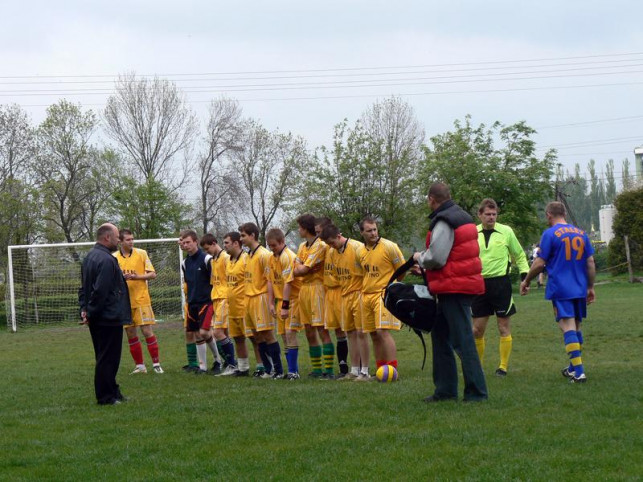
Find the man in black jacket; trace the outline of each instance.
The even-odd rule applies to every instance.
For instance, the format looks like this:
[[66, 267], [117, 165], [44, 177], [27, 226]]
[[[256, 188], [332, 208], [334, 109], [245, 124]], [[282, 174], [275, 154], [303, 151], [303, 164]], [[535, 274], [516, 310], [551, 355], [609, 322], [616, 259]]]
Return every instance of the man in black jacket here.
[[127, 285], [116, 259], [111, 253], [117, 249], [119, 238], [118, 228], [112, 224], [103, 224], [97, 231], [95, 244], [82, 262], [82, 285], [79, 291], [79, 300], [82, 322], [88, 325], [94, 347], [96, 362], [94, 383], [97, 401], [99, 405], [115, 405], [125, 400], [116, 381], [116, 375], [118, 371], [121, 357], [123, 325], [131, 322], [131, 312]]

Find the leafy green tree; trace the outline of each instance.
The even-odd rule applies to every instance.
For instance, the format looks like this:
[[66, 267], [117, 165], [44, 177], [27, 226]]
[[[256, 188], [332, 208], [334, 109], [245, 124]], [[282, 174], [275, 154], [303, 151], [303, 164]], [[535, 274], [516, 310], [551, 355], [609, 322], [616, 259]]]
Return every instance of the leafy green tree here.
[[187, 204], [177, 197], [176, 193], [169, 189], [164, 183], [151, 179], [141, 182], [130, 176], [123, 176], [118, 179], [118, 186], [113, 192], [109, 204], [109, 214], [118, 223], [119, 227], [131, 229], [138, 238], [145, 239], [174, 236], [183, 228], [191, 226], [194, 220], [190, 218], [191, 206]]
[[[625, 246], [623, 237], [627, 235], [629, 239], [631, 260], [633, 268], [637, 270], [643, 269], [643, 186], [638, 188], [622, 192], [616, 198], [614, 202], [617, 211], [614, 220], [613, 226], [615, 238], [609, 243], [609, 265], [615, 267], [626, 262]], [[625, 265], [614, 269], [613, 272], [624, 272], [626, 269]]]
[[473, 126], [469, 115], [463, 121], [455, 120], [454, 130], [432, 137], [426, 148], [421, 177], [427, 191], [431, 182], [442, 181], [449, 185], [453, 199], [476, 219], [478, 204], [485, 198], [493, 198], [500, 207], [499, 221], [511, 225], [521, 240], [535, 239], [543, 227], [536, 208], [551, 198], [553, 193], [552, 184], [556, 154], [552, 149], [540, 157], [536, 153], [536, 143], [531, 137], [537, 132], [523, 121], [507, 126], [496, 121], [490, 128], [485, 125]]
[[74, 242], [84, 238], [91, 239], [91, 233], [87, 232], [82, 220], [89, 202], [95, 194], [91, 183], [92, 167], [96, 165], [97, 151], [89, 142], [97, 126], [97, 118], [91, 110], [83, 112], [80, 106], [62, 99], [58, 104], [52, 105], [47, 110], [47, 116], [37, 131], [38, 152], [37, 162], [32, 163], [37, 185], [43, 198], [43, 213], [47, 228], [46, 236], [48, 240]]
[[418, 165], [422, 156], [422, 147], [424, 132], [410, 105], [395, 97], [375, 103], [364, 112], [359, 120], [351, 127], [346, 120], [335, 126], [333, 146], [320, 148], [315, 156], [317, 171], [306, 180], [306, 196], [299, 211], [308, 211], [329, 216], [347, 236], [358, 236], [356, 225], [365, 215], [372, 215], [379, 219], [381, 235], [406, 243], [413, 236], [418, 214], [417, 207], [419, 202], [417, 179]]

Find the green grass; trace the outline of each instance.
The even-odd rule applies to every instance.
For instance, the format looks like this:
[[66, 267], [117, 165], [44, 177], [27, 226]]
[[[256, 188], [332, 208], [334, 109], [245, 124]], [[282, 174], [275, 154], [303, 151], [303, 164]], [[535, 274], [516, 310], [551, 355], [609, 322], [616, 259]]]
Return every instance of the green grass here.
[[[127, 376], [133, 365], [125, 345], [119, 383], [130, 400], [121, 406], [97, 407], [93, 395], [93, 354], [87, 328], [70, 325], [0, 333], [0, 439], [0, 480], [397, 480], [636, 480], [643, 474], [641, 395], [643, 286], [616, 282], [597, 286], [597, 303], [590, 306], [585, 329], [584, 361], [590, 382], [582, 386], [568, 385], [559, 372], [566, 362], [561, 337], [541, 289], [517, 300], [519, 312], [513, 319], [514, 350], [507, 379], [493, 377], [496, 366], [498, 336], [493, 323], [489, 323], [485, 369], [490, 393], [490, 401], [480, 404], [446, 403], [427, 405], [420, 400], [431, 393], [429, 352], [426, 371], [420, 371], [422, 349], [415, 335], [404, 330], [396, 335], [402, 381], [390, 385], [303, 380], [299, 382], [201, 377], [181, 373], [185, 353], [180, 323], [164, 323], [157, 328], [166, 375]], [[309, 365], [305, 348], [299, 354], [305, 374]]]

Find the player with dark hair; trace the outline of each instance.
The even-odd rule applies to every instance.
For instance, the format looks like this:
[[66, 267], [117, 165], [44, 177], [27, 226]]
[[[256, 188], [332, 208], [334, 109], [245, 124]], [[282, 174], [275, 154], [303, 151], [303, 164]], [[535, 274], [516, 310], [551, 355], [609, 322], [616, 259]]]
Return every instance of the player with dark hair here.
[[221, 375], [226, 376], [244, 377], [249, 376], [248, 350], [245, 342], [246, 338], [252, 336], [252, 332], [246, 329], [245, 323], [246, 305], [245, 273], [248, 255], [242, 250], [240, 233], [233, 231], [226, 234], [223, 239], [224, 248], [229, 257], [226, 267], [226, 271], [228, 311], [228, 326], [229, 336], [234, 340], [237, 356], [238, 366], [228, 365]]
[[526, 277], [520, 285], [521, 294], [526, 295], [529, 290], [530, 281], [540, 273], [546, 265], [549, 278], [546, 287], [545, 298], [551, 300], [554, 308], [555, 318], [562, 332], [566, 351], [570, 360], [569, 364], [561, 373], [573, 383], [584, 383], [587, 379], [581, 357], [583, 341], [581, 326], [582, 321], [586, 316], [586, 304], [595, 302], [595, 293], [594, 289], [595, 271], [594, 250], [586, 232], [566, 222], [566, 213], [564, 205], [559, 202], [549, 202], [545, 212], [550, 228], [544, 231], [540, 243], [540, 256], [535, 259]]
[[472, 304], [473, 330], [477, 352], [482, 363], [485, 347], [485, 340], [484, 336], [489, 317], [495, 314], [500, 335], [499, 347], [500, 357], [500, 362], [495, 374], [503, 377], [507, 375], [508, 364], [512, 348], [512, 338], [510, 326], [510, 317], [516, 313], [516, 308], [512, 295], [511, 280], [509, 274], [512, 261], [517, 265], [522, 280], [526, 277], [529, 267], [525, 253], [511, 227], [497, 222], [498, 206], [494, 200], [487, 198], [482, 201], [478, 210], [478, 216], [482, 223], [477, 226], [480, 252], [479, 256], [482, 262], [482, 274], [485, 285], [485, 293], [475, 297]]
[[[298, 217], [297, 221], [299, 234], [304, 240], [299, 247], [291, 275], [287, 281], [291, 281], [295, 277], [301, 278], [302, 284], [299, 294], [299, 309], [300, 321], [304, 326], [309, 348], [312, 370], [311, 377], [328, 379], [332, 378], [333, 365], [332, 360], [334, 349], [329, 333], [324, 327], [323, 309], [324, 305], [324, 289], [323, 284], [324, 264], [327, 247], [317, 236], [315, 230], [315, 217], [311, 214], [305, 214]], [[322, 370], [322, 352], [325, 356], [324, 361], [324, 370]]]
[[337, 227], [331, 224], [324, 227], [320, 236], [324, 242], [330, 246], [330, 262], [334, 268], [341, 289], [340, 314], [341, 329], [348, 335], [348, 350], [350, 355], [351, 365], [350, 372], [342, 379], [347, 380], [357, 380], [362, 374], [362, 379], [368, 379], [368, 369], [369, 351], [368, 336], [362, 330], [362, 315], [361, 311], [362, 299], [361, 293], [363, 282], [364, 271], [360, 263], [360, 258], [365, 245], [357, 240], [345, 238]]
[[271, 254], [266, 248], [259, 243], [259, 228], [253, 223], [246, 223], [239, 227], [242, 244], [249, 249], [249, 254], [245, 274], [247, 305], [245, 323], [253, 332], [259, 354], [256, 370], [253, 377], [280, 379], [284, 377], [280, 346], [275, 336], [276, 324], [271, 312], [269, 300], [274, 298], [269, 277], [270, 268], [269, 266]]
[[[188, 364], [187, 371], [192, 371], [198, 374], [207, 372], [206, 355], [206, 346], [211, 350], [216, 360], [217, 354], [216, 344], [210, 331], [212, 322], [213, 309], [211, 297], [212, 287], [211, 283], [212, 257], [199, 249], [198, 236], [194, 230], [184, 230], [180, 234], [181, 249], [185, 251], [187, 255], [182, 264], [182, 271], [187, 293], [186, 341], [188, 357]], [[199, 357], [199, 363], [197, 368], [195, 358]]]
[[[346, 332], [341, 328], [342, 289], [336, 275], [335, 268], [331, 259], [334, 255], [334, 250], [330, 245], [327, 250], [324, 262], [324, 269], [323, 284], [325, 289], [324, 300], [324, 319], [325, 327], [329, 332], [334, 329], [336, 336], [336, 352], [340, 372], [337, 377], [340, 379], [346, 376], [348, 369], [347, 359], [348, 355], [348, 343]], [[332, 225], [332, 221], [327, 217], [318, 217], [315, 221], [315, 232], [319, 238], [323, 229], [326, 225]], [[332, 368], [332, 358], [325, 354], [323, 358], [328, 359], [326, 363], [330, 362]]]
[[279, 229], [274, 228], [269, 230], [266, 235], [267, 244], [273, 255], [270, 259], [270, 278], [273, 289], [273, 298], [270, 302], [270, 308], [278, 322], [278, 333], [285, 336], [286, 358], [288, 369], [285, 378], [289, 380], [296, 380], [300, 379], [298, 364], [298, 345], [297, 334], [304, 328], [299, 319], [298, 297], [301, 284], [301, 278], [292, 278], [291, 274], [296, 256], [286, 245], [284, 233]]
[[[389, 280], [395, 271], [406, 262], [403, 255], [397, 244], [379, 236], [377, 222], [373, 217], [365, 217], [359, 225], [365, 246], [361, 253], [360, 262], [364, 270], [362, 293], [363, 319], [363, 331], [371, 336], [375, 355], [377, 368], [384, 365], [398, 366], [395, 341], [389, 331], [401, 329], [401, 322], [392, 315], [384, 306], [382, 296]], [[369, 378], [360, 376], [360, 380]]]
[[141, 343], [137, 335], [137, 328], [139, 326], [145, 338], [148, 351], [152, 360], [154, 372], [162, 375], [163, 371], [159, 359], [159, 352], [157, 339], [151, 327], [156, 323], [151, 304], [147, 280], [156, 279], [156, 273], [146, 251], [138, 248], [134, 248], [134, 237], [132, 231], [128, 229], [121, 229], [119, 233], [120, 249], [114, 253], [120, 267], [127, 282], [132, 314], [132, 324], [125, 325], [125, 331], [127, 335], [130, 353], [136, 365], [131, 374], [147, 373], [147, 369], [144, 363]]
[[228, 289], [226, 275], [226, 266], [230, 256], [222, 249], [217, 240], [213, 235], [208, 233], [202, 236], [200, 243], [201, 247], [212, 257], [212, 273], [211, 277], [212, 291], [211, 295], [213, 306], [213, 332], [219, 354], [224, 356], [222, 361], [218, 359], [214, 361], [211, 372], [214, 376], [220, 374], [229, 365], [236, 366], [236, 362], [234, 352], [234, 345], [232, 341], [228, 336]]

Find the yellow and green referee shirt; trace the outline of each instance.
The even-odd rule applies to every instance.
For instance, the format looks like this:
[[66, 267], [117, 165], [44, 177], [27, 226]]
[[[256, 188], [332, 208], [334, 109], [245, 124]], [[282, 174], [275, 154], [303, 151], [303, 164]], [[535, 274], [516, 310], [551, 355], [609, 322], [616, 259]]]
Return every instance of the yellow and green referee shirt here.
[[482, 224], [477, 226], [480, 252], [479, 256], [482, 263], [482, 274], [483, 278], [491, 278], [508, 275], [511, 261], [515, 262], [520, 273], [527, 273], [529, 268], [525, 252], [516, 237], [513, 230], [509, 226], [498, 223], [496, 223], [488, 239], [485, 235]]

